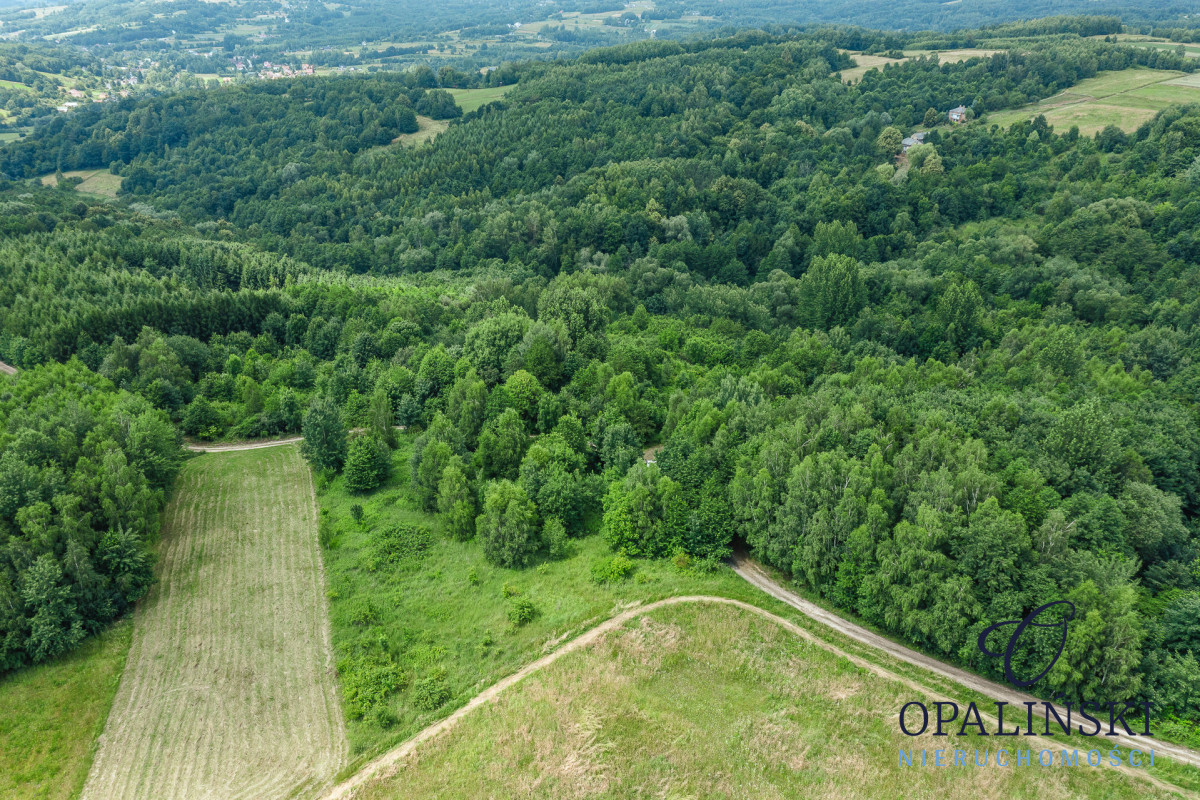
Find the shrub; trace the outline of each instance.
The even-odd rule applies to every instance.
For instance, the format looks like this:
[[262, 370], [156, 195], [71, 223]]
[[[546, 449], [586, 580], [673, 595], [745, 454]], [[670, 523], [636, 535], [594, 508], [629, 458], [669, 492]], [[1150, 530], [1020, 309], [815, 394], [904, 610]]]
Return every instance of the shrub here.
[[511, 604], [507, 615], [513, 629], [520, 627], [534, 619], [537, 615], [537, 610], [533, 603], [528, 598], [522, 597], [516, 597]]
[[373, 624], [378, 621], [378, 612], [369, 601], [357, 601], [350, 614], [350, 621], [352, 625], [364, 626]]
[[360, 719], [385, 702], [387, 697], [404, 686], [406, 679], [401, 669], [384, 654], [356, 655], [342, 660], [337, 664], [342, 686], [346, 715], [351, 719]]
[[467, 581], [472, 586], [479, 586], [480, 580], [476, 567], [471, 567], [467, 574]]
[[520, 596], [522, 593], [520, 589], [506, 582], [502, 587], [502, 596], [507, 599], [508, 599]]
[[536, 527], [536, 509], [520, 485], [506, 480], [489, 484], [482, 514], [476, 519], [476, 535], [481, 539], [484, 555], [493, 563], [506, 568], [525, 567], [540, 545]]
[[679, 549], [672, 558], [672, 564], [677, 570], [684, 571], [690, 567], [691, 559], [685, 551]]
[[542, 536], [546, 546], [548, 554], [555, 559], [563, 559], [569, 552], [569, 540], [564, 523], [556, 517], [551, 517], [544, 522]]
[[320, 518], [318, 533], [318, 541], [320, 546], [325, 549], [333, 549], [337, 543], [337, 530], [333, 523], [327, 518]]
[[624, 580], [634, 571], [635, 565], [628, 557], [621, 555], [617, 555], [595, 563], [591, 566], [591, 576], [594, 583], [599, 584], [615, 583]]
[[350, 506], [350, 513], [355, 522], [361, 525], [364, 515], [364, 510], [362, 505], [357, 503]]
[[382, 568], [413, 567], [419, 564], [433, 541], [433, 534], [423, 527], [412, 525], [400, 525], [387, 528], [378, 533], [366, 559], [365, 566], [368, 571], [376, 571]]
[[433, 711], [447, 702], [450, 697], [450, 691], [442, 674], [436, 673], [419, 680], [413, 685], [413, 704], [418, 708], [425, 711]]

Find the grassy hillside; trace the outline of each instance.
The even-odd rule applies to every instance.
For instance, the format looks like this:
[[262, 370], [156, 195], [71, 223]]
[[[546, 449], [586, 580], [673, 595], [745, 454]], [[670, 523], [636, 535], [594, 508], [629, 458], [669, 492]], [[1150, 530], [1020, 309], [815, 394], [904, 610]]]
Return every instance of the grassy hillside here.
[[965, 739], [948, 744], [928, 736], [909, 739], [898, 731], [894, 711], [912, 699], [933, 699], [896, 680], [887, 680], [746, 610], [698, 604], [665, 607], [633, 620], [584, 651], [570, 654], [470, 715], [441, 737], [426, 743], [392, 775], [370, 783], [356, 796], [362, 799], [455, 797], [624, 798], [655, 796], [677, 798], [962, 797], [985, 788], [986, 796], [1032, 798], [1168, 797], [1174, 795], [1135, 776], [1108, 768], [939, 769], [898, 766], [898, 750], [905, 748], [996, 750], [989, 740]]
[[54, 800], [78, 796], [92, 762], [93, 743], [104, 727], [128, 652], [133, 624], [123, 620], [76, 651], [56, 661], [11, 674], [0, 680], [0, 796], [12, 800]]

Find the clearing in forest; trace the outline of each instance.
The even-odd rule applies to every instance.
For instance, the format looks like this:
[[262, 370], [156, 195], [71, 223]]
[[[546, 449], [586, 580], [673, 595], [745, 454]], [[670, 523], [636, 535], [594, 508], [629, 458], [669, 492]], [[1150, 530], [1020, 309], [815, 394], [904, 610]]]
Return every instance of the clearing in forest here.
[[971, 48], [958, 49], [937, 51], [933, 50], [905, 50], [902, 58], [893, 58], [881, 55], [868, 55], [853, 51], [844, 51], [852, 57], [856, 66], [850, 69], [841, 71], [841, 79], [843, 83], [851, 84], [856, 83], [871, 69], [880, 69], [889, 64], [903, 64], [911, 58], [936, 54], [940, 63], [958, 63], [975, 57], [986, 58], [1004, 51], [993, 49]]
[[[665, 605], [631, 619], [476, 708], [436, 738], [422, 742], [409, 757], [356, 788], [354, 800], [379, 800], [454, 797], [536, 797], [548, 800], [585, 797], [720, 797], [799, 798], [886, 797], [1153, 798], [1177, 796], [1173, 789], [1141, 774], [1109, 766], [998, 767], [991, 763], [1004, 744], [971, 734], [948, 742], [927, 733], [911, 739], [899, 731], [896, 712], [908, 701], [941, 699], [900, 677], [840, 654], [753, 610], [706, 603]], [[920, 755], [947, 749], [990, 760], [987, 768], [920, 767]], [[915, 766], [901, 765], [898, 753], [916, 749]], [[1061, 742], [1034, 747], [1055, 747], [1056, 763]], [[1012, 760], [1019, 746], [1007, 743]]]
[[449, 120], [435, 120], [427, 116], [417, 115], [418, 131], [411, 133], [401, 134], [393, 140], [393, 144], [399, 143], [404, 146], [415, 146], [431, 140], [449, 128]]
[[449, 93], [453, 96], [456, 102], [465, 114], [478, 110], [482, 105], [501, 99], [514, 86], [510, 85], [490, 87], [475, 89], [448, 89]]
[[[106, 197], [115, 198], [124, 178], [111, 173], [107, 170], [97, 169], [95, 170], [73, 170], [62, 173], [65, 178], [80, 178], [83, 180], [74, 188], [78, 192]], [[53, 174], [41, 176], [41, 183], [46, 186], [57, 186], [57, 176]]]
[[91, 799], [252, 798], [259, 800], [311, 794], [329, 782], [348, 754], [337, 694], [317, 533], [317, 514], [310, 474], [295, 445], [197, 457], [186, 464], [164, 516], [158, 582], [137, 609], [128, 661], [83, 796]]

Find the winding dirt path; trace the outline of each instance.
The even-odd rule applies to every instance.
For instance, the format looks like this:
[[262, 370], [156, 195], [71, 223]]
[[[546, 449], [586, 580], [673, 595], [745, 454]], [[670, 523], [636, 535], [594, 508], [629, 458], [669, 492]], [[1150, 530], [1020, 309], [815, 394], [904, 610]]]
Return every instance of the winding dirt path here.
[[[900, 660], [951, 680], [991, 699], [1002, 701], [1018, 706], [1026, 702], [1043, 703], [1039, 699], [935, 659], [883, 637], [861, 626], [846, 620], [779, 585], [758, 564], [743, 556], [734, 556], [733, 570], [750, 583], [775, 598], [795, 608], [811, 619], [848, 637]], [[1155, 739], [1152, 744], [1157, 755], [1166, 755], [1175, 760], [1196, 767], [1200, 767], [1200, 753], [1182, 746]], [[1131, 737], [1123, 734], [1115, 736], [1104, 736], [1102, 741], [1136, 749], [1146, 746], [1145, 737]], [[1066, 719], [1066, 709], [1056, 706], [1062, 718]], [[1137, 725], [1131, 723], [1129, 727], [1136, 731]]]
[[[881, 678], [897, 682], [935, 700], [947, 701], [952, 699], [919, 683], [842, 649], [791, 621], [749, 603], [729, 598], [698, 595], [668, 598], [627, 610], [609, 619], [491, 686], [444, 719], [422, 730], [410, 739], [365, 765], [351, 777], [328, 790], [319, 800], [353, 800], [357, 789], [376, 779], [386, 779], [395, 773], [400, 763], [414, 752], [419, 745], [450, 729], [465, 716], [529, 676], [568, 654], [590, 645], [631, 619], [665, 606], [686, 603], [707, 603], [731, 605], [752, 612], [770, 620], [803, 639], [843, 658]], [[734, 569], [744, 579], [813, 619], [865, 644], [884, 651], [900, 659], [952, 679], [975, 690], [1004, 699], [1026, 697], [999, 685], [941, 663], [889, 641], [832, 614], [778, 585], [753, 562], [741, 556], [734, 558]], [[1200, 756], [1187, 749], [1156, 740], [1153, 745], [1157, 754], [1167, 754], [1186, 763], [1200, 766]], [[1144, 770], [1122, 766], [1113, 768], [1135, 776], [1163, 789], [1191, 797], [1195, 795], [1147, 774]], [[1115, 740], [1128, 747], [1141, 748], [1144, 743], [1125, 737], [1106, 737], [1107, 743]], [[995, 725], [995, 717], [984, 712], [981, 717]]]
[[0, 374], [16, 375], [17, 369], [1, 361], [0, 362]]
[[750, 604], [727, 598], [712, 596], [678, 596], [631, 608], [605, 621], [566, 643], [553, 652], [540, 658], [496, 683], [473, 698], [446, 718], [422, 730], [410, 739], [365, 765], [351, 777], [330, 789], [320, 800], [348, 800], [353, 797], [356, 789], [371, 780], [390, 775], [396, 765], [407, 757], [422, 743], [444, 732], [476, 708], [496, 698], [499, 694], [562, 657], [596, 642], [602, 636], [638, 616], [662, 607], [681, 603], [704, 602], [734, 605], [770, 618], [801, 636], [870, 668], [867, 664], [829, 645], [791, 622]]

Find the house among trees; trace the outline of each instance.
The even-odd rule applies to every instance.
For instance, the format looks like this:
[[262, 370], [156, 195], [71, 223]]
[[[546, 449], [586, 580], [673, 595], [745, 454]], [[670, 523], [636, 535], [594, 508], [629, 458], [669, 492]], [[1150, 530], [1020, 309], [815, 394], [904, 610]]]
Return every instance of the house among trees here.
[[910, 148], [922, 143], [927, 134], [923, 131], [912, 133], [912, 136], [904, 138], [901, 143], [902, 148], [902, 152], [907, 153]]
[[967, 120], [967, 109], [961, 105], [952, 109], [948, 113], [948, 118], [950, 122], [955, 124], [963, 122]]

